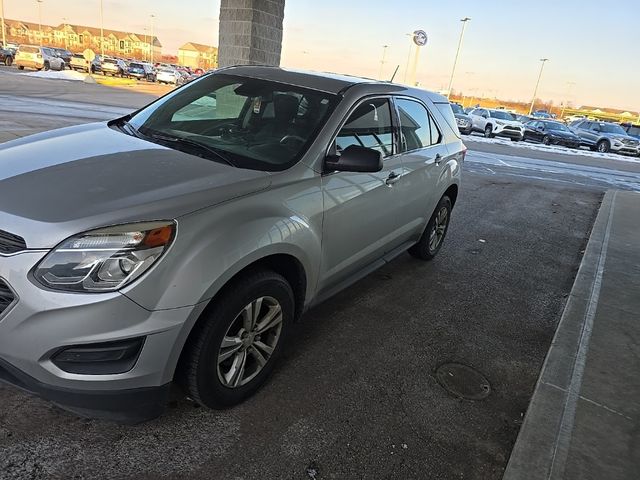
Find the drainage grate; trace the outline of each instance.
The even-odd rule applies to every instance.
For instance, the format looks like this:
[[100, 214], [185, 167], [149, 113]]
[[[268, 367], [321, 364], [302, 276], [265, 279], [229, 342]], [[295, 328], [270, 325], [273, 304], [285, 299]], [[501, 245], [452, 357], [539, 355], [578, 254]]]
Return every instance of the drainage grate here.
[[491, 391], [491, 387], [487, 379], [478, 371], [466, 365], [455, 363], [448, 363], [440, 366], [436, 371], [436, 377], [441, 386], [456, 397], [473, 400], [482, 400], [488, 397]]

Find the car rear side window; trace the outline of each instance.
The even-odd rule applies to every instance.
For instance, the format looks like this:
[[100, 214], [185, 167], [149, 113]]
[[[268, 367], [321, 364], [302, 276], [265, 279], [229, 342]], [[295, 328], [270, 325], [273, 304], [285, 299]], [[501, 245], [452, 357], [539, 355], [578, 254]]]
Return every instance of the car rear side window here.
[[404, 99], [398, 99], [396, 102], [399, 114], [400, 129], [405, 150], [410, 151], [428, 147], [435, 144], [439, 143], [441, 135], [438, 128], [425, 107], [420, 103], [416, 101]]
[[393, 128], [391, 120], [391, 111], [389, 101], [383, 98], [364, 100], [349, 117], [336, 138], [336, 146], [338, 153], [352, 145], [367, 147], [378, 151], [382, 153], [384, 157], [389, 156], [393, 154]]

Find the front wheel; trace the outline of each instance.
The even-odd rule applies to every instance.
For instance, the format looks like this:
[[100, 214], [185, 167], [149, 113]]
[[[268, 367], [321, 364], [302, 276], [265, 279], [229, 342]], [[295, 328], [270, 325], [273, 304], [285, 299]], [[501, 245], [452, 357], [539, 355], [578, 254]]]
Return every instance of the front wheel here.
[[494, 136], [492, 132], [492, 126], [490, 125], [486, 125], [484, 131], [484, 136], [487, 138], [494, 138]]
[[285, 278], [273, 271], [261, 270], [243, 276], [230, 284], [206, 311], [191, 335], [182, 355], [179, 375], [190, 396], [198, 403], [209, 408], [226, 408], [239, 403], [256, 392], [265, 382], [271, 372], [282, 349], [288, 329], [294, 318], [295, 304], [293, 292]]
[[420, 259], [428, 261], [433, 259], [438, 253], [443, 243], [447, 233], [452, 209], [452, 203], [448, 196], [444, 195], [441, 199], [431, 217], [419, 241], [409, 249], [409, 253], [413, 256]]
[[9, 67], [10, 66], [12, 65], [13, 61], [12, 57], [8, 56], [5, 59], [5, 65]]
[[50, 64], [47, 62], [45, 62], [43, 67], [45, 71], [51, 70], [50, 69]]
[[547, 146], [551, 144], [551, 140], [549, 136], [545, 135], [542, 140], [542, 143]]
[[597, 144], [596, 148], [598, 152], [603, 153], [608, 153], [610, 149], [610, 145], [608, 141], [606, 140], [602, 140], [597, 143]]
[[24, 66], [20, 65], [18, 67], [19, 70], [24, 70]]

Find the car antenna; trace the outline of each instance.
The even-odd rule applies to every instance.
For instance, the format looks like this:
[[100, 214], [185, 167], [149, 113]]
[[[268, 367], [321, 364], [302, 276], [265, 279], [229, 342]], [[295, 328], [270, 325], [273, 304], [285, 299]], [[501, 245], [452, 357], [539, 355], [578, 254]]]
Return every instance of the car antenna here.
[[396, 75], [400, 65], [398, 64], [395, 69], [393, 74], [389, 82], [392, 83], [395, 77], [395, 75]]

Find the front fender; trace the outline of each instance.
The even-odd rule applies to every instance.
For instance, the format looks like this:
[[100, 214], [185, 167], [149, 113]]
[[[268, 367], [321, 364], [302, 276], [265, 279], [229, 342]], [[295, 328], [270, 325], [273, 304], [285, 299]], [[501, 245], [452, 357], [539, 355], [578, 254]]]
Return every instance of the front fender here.
[[[164, 257], [139, 281], [124, 289], [123, 293], [140, 305], [149, 310], [173, 309], [209, 301], [234, 276], [249, 265], [269, 255], [284, 254], [293, 256], [303, 265], [307, 278], [307, 302], [315, 290], [321, 255], [322, 212], [313, 210], [306, 217], [281, 203], [274, 202], [271, 207], [268, 200], [258, 195], [244, 198], [179, 218], [176, 240]], [[312, 203], [321, 207], [322, 203], [319, 188], [316, 199], [311, 192]]]

